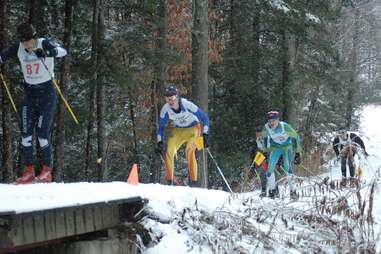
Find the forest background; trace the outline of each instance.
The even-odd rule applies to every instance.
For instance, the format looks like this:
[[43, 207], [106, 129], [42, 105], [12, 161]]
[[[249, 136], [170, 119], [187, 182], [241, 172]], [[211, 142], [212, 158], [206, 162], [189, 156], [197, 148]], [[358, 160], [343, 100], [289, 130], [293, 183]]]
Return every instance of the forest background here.
[[[250, 149], [255, 141], [255, 127], [264, 125], [266, 112], [275, 109], [282, 112], [282, 119], [290, 123], [301, 135], [303, 147], [303, 165], [296, 170], [297, 175], [319, 173], [323, 164], [330, 158], [330, 143], [336, 130], [341, 126], [358, 131], [358, 110], [362, 105], [379, 103], [381, 86], [381, 3], [376, 0], [256, 0], [80, 0], [30, 0], [26, 1], [2, 0], [0, 4], [0, 51], [17, 42], [16, 29], [18, 24], [29, 21], [37, 28], [39, 36], [58, 39], [70, 53], [62, 60], [56, 61], [56, 77], [63, 92], [79, 119], [79, 125], [75, 124], [61, 101], [57, 108], [51, 140], [54, 148], [54, 181], [104, 181], [125, 180], [133, 163], [139, 163], [140, 182], [163, 182], [164, 170], [161, 159], [155, 154], [157, 122], [159, 111], [164, 102], [162, 94], [164, 87], [171, 83], [177, 85], [182, 95], [194, 102], [207, 112], [211, 122], [210, 149], [229, 182], [238, 184], [242, 180], [245, 170], [250, 163]], [[0, 116], [1, 159], [0, 182], [12, 182], [22, 169], [19, 147], [20, 138], [17, 115], [13, 110], [2, 84]], [[10, 62], [2, 70], [17, 105], [23, 97], [22, 76], [17, 62]], [[223, 184], [211, 159], [206, 160], [207, 170], [200, 170], [200, 184], [214, 189]], [[187, 167], [182, 150], [176, 165], [176, 174], [179, 179], [187, 179]]]

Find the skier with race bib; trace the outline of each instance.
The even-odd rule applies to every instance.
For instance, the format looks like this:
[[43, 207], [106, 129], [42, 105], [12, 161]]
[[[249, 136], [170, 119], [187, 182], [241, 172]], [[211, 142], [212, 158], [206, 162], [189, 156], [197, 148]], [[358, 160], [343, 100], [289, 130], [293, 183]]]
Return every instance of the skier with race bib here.
[[[300, 152], [301, 152], [300, 138], [296, 131], [287, 123], [279, 120], [279, 111], [271, 111], [267, 113], [267, 118], [268, 122], [264, 125], [263, 136], [268, 137], [267, 142], [268, 142], [267, 146], [270, 153], [269, 158], [269, 167], [267, 175], [267, 179], [269, 192], [268, 195], [270, 198], [274, 198], [279, 195], [277, 186], [276, 182], [275, 171], [276, 164], [281, 156], [283, 160], [283, 168], [292, 178], [293, 174], [293, 162], [296, 164], [300, 164], [301, 160]], [[290, 187], [290, 194], [291, 198], [295, 199], [297, 197], [295, 187], [291, 182]], [[295, 158], [293, 152], [293, 140], [295, 141], [296, 149]]]
[[186, 156], [188, 164], [189, 182], [189, 186], [196, 186], [198, 178], [197, 175], [197, 163], [195, 154], [196, 148], [196, 138], [202, 135], [204, 143], [204, 147], [208, 147], [209, 120], [207, 115], [196, 105], [192, 102], [184, 98], [180, 97], [177, 89], [174, 85], [170, 85], [165, 90], [164, 95], [166, 103], [162, 108], [160, 114], [159, 124], [157, 132], [157, 145], [156, 152], [162, 155], [164, 148], [163, 142], [164, 140], [164, 130], [170, 120], [173, 122], [173, 127], [167, 141], [167, 147], [165, 155], [166, 179], [168, 185], [173, 185], [174, 177], [174, 159], [179, 148], [186, 142]]
[[[67, 52], [63, 47], [45, 38], [39, 38], [34, 27], [30, 23], [25, 23], [18, 26], [17, 31], [19, 42], [4, 51], [0, 55], [0, 63], [3, 63], [13, 58], [18, 58], [24, 78], [24, 88], [25, 96], [21, 105], [20, 116], [21, 142], [22, 151], [25, 168], [22, 176], [17, 179], [17, 183], [24, 184], [34, 182], [52, 182], [51, 165], [51, 146], [49, 138], [53, 118], [56, 106], [57, 98], [55, 90], [52, 83], [52, 78], [54, 78], [54, 58], [66, 56]], [[42, 156], [42, 169], [39, 175], [35, 177], [33, 154], [33, 135], [35, 129]]]
[[342, 181], [340, 182], [341, 186], [346, 186], [347, 182], [347, 170], [346, 165], [348, 164], [349, 168], [350, 180], [350, 184], [353, 186], [355, 183], [355, 172], [354, 157], [358, 151], [360, 147], [363, 151], [365, 156], [368, 156], [365, 147], [363, 140], [357, 135], [355, 133], [349, 132], [344, 128], [340, 128], [338, 131], [338, 135], [334, 138], [333, 143], [333, 148], [337, 157], [341, 162]]

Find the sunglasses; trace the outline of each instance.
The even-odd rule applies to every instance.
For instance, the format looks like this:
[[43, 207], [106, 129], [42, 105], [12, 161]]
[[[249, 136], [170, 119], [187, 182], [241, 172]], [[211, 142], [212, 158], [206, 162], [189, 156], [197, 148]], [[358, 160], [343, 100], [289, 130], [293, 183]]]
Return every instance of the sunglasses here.
[[174, 95], [170, 96], [166, 96], [165, 99], [167, 101], [173, 102], [174, 101], [177, 99], [177, 95]]

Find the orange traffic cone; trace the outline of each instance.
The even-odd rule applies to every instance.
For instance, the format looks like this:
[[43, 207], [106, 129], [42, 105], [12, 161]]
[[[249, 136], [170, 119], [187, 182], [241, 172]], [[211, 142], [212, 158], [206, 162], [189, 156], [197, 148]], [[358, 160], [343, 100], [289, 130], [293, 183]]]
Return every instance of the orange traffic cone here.
[[128, 184], [137, 185], [139, 183], [138, 176], [138, 168], [137, 164], [133, 164], [133, 166], [132, 167], [128, 178], [127, 181]]

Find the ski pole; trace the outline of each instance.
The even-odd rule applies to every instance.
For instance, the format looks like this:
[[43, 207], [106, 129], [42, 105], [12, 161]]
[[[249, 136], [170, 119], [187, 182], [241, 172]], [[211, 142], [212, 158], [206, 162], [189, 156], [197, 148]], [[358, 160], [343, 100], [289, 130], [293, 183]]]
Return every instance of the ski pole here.
[[15, 112], [16, 114], [17, 112], [17, 110], [14, 102], [8, 87], [6, 83], [3, 75], [1, 71], [0, 74], [0, 76], [2, 80], [2, 82], [4, 86], [9, 99]]
[[69, 104], [63, 95], [61, 90], [58, 84], [54, 78], [52, 74], [46, 65], [42, 58], [40, 58], [40, 60], [47, 71], [48, 72], [51, 79], [55, 87], [64, 103], [66, 107], [71, 115], [73, 119], [76, 124], [80, 124], [79, 123], [77, 119], [77, 118], [71, 108]]
[[227, 181], [224, 176], [222, 172], [222, 171], [218, 165], [216, 161], [212, 155], [209, 149], [210, 148], [206, 148], [206, 149], [208, 152], [208, 153], [215, 164], [217, 168], [225, 183], [231, 193], [233, 193], [233, 192]]

